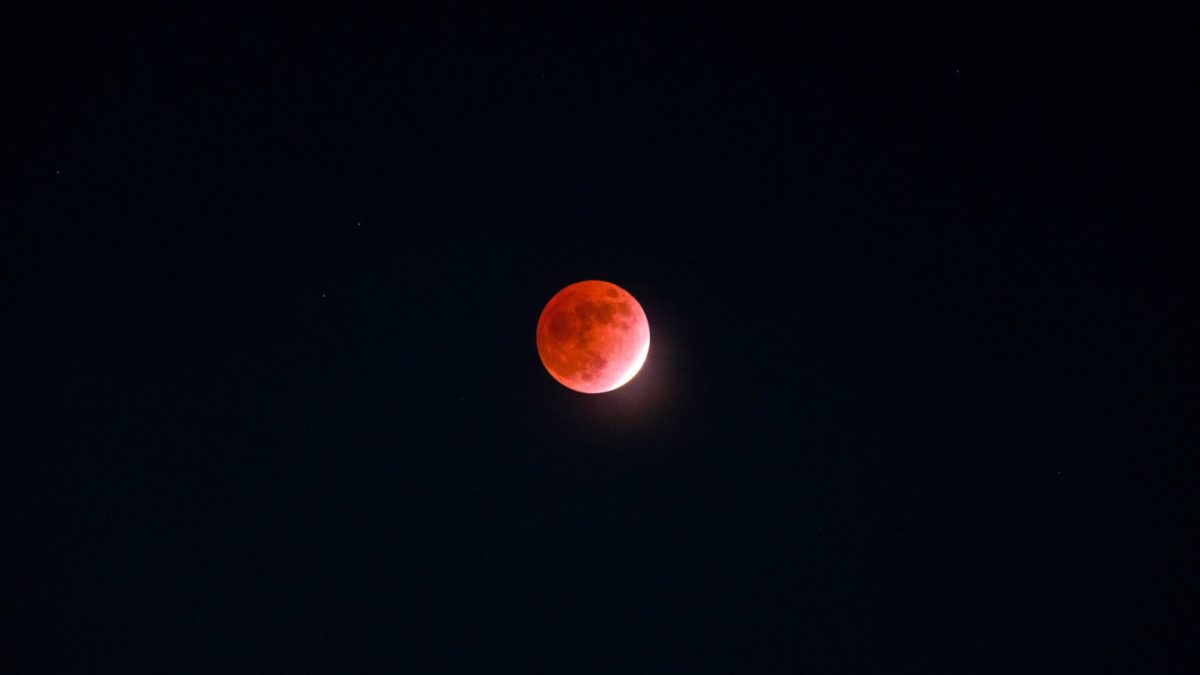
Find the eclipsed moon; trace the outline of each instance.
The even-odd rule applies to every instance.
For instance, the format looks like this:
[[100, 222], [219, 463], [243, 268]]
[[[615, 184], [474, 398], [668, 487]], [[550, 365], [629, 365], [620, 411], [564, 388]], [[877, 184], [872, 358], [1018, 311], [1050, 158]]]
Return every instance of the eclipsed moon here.
[[583, 393], [604, 393], [618, 388], [629, 382], [639, 371], [647, 358], [650, 342], [649, 327], [645, 312], [633, 296], [617, 285], [605, 281], [589, 280], [568, 285], [553, 296], [542, 311], [537, 328], [537, 348], [543, 364], [552, 377], [568, 388]]

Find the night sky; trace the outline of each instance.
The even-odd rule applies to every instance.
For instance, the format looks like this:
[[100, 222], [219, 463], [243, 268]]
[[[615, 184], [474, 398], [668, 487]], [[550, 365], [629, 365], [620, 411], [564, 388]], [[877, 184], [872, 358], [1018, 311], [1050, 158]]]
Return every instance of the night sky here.
[[[0, 570], [0, 670], [15, 673], [1191, 673], [1200, 650], [1198, 313], [1194, 183], [1173, 168], [1185, 152], [1178, 18], [1091, 12], [805, 8], [793, 12], [400, 10], [364, 14], [167, 8], [138, 14], [30, 2], [5, 11], [5, 124], [0, 196], [0, 302], [7, 345], [0, 360]], [[633, 382], [607, 395], [578, 395], [555, 382], [540, 364], [533, 336], [543, 304], [564, 285], [589, 278], [611, 281], [633, 293], [648, 314], [653, 347]]]

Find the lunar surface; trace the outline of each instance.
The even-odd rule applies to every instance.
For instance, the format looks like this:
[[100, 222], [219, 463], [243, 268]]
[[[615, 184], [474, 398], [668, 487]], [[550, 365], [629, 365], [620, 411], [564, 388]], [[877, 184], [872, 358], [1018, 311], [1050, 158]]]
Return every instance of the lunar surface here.
[[617, 285], [605, 281], [589, 280], [569, 285], [554, 295], [542, 311], [537, 328], [537, 346], [541, 361], [552, 377], [568, 388], [582, 393], [601, 393], [611, 391], [629, 382], [640, 370], [648, 354], [650, 339], [648, 321], [642, 308], [633, 296]]

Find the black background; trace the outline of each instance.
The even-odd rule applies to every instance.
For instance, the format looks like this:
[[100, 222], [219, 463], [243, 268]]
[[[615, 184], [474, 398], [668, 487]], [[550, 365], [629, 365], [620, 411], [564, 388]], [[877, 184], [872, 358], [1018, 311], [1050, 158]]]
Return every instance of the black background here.
[[[526, 672], [1115, 673], [1185, 671], [1197, 652], [1197, 377], [1194, 218], [1182, 177], [1170, 169], [1184, 153], [1177, 19], [1093, 8], [1088, 12], [805, 8], [789, 13], [678, 11], [524, 13], [476, 10], [309, 13], [207, 7], [124, 14], [36, 4], [9, 9], [8, 91], [0, 278], [7, 331], [0, 414], [4, 540], [13, 545], [3, 587], [1, 655], [19, 673]], [[654, 344], [642, 374], [616, 393], [591, 397], [564, 390], [541, 369], [532, 335], [541, 306], [563, 285], [595, 277], [630, 290], [648, 311]]]

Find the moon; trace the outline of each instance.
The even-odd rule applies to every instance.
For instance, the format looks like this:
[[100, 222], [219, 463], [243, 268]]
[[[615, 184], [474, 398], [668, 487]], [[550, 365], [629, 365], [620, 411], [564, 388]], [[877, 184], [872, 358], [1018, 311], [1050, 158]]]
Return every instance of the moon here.
[[644, 310], [634, 297], [621, 287], [607, 281], [587, 280], [568, 285], [553, 296], [542, 311], [536, 332], [538, 353], [545, 368], [555, 380], [574, 391], [592, 394], [612, 391], [628, 383], [641, 369], [647, 357], [650, 344], [649, 326]]

